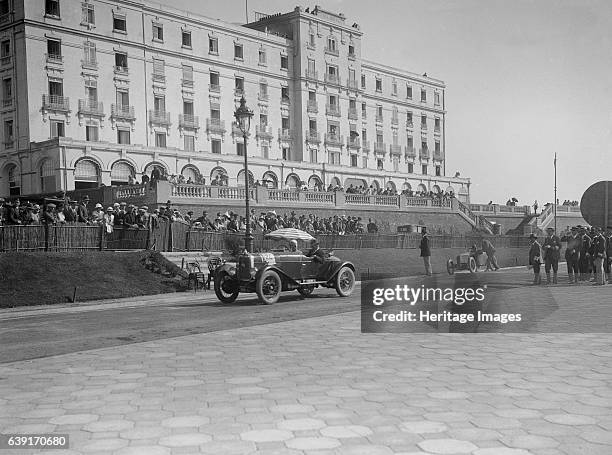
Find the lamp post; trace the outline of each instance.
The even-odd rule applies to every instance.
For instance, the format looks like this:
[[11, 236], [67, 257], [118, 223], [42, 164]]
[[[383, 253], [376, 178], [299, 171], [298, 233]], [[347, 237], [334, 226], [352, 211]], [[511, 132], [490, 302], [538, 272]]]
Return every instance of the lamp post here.
[[249, 177], [247, 151], [247, 137], [249, 133], [251, 119], [253, 115], [253, 111], [247, 108], [244, 96], [241, 96], [240, 105], [236, 110], [234, 114], [239, 128], [243, 135], [244, 151], [244, 164], [245, 186], [246, 229], [245, 236], [245, 248], [247, 252], [252, 252], [253, 238], [251, 231], [250, 210]]

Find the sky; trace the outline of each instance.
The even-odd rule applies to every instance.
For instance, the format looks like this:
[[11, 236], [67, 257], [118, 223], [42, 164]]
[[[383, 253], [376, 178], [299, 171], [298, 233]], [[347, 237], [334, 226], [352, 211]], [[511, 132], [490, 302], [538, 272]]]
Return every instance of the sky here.
[[[554, 155], [557, 154], [557, 196], [559, 200], [579, 200], [586, 189], [595, 182], [612, 178], [612, 0], [435, 0], [317, 0], [316, 4], [332, 12], [345, 13], [347, 24], [360, 23], [362, 33], [362, 56], [370, 60], [444, 80], [447, 87], [446, 151], [447, 161], [446, 174], [452, 176], [456, 171], [471, 179], [471, 199], [473, 203], [503, 203], [515, 196], [521, 204], [532, 205], [535, 199], [541, 205], [554, 199]], [[241, 23], [245, 22], [245, 0], [226, 0], [222, 2], [187, 0], [174, 0], [171, 6], [229, 22]], [[313, 8], [315, 4], [278, 0], [247, 0], [251, 21], [255, 11], [267, 13], [288, 12], [298, 5]]]

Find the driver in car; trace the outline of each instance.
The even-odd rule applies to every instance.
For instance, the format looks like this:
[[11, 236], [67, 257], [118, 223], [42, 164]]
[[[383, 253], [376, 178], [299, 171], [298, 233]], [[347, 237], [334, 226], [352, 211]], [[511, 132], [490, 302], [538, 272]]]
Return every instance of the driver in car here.
[[315, 240], [310, 250], [306, 255], [308, 257], [312, 257], [315, 262], [323, 263], [327, 257], [327, 254], [319, 247], [319, 243]]

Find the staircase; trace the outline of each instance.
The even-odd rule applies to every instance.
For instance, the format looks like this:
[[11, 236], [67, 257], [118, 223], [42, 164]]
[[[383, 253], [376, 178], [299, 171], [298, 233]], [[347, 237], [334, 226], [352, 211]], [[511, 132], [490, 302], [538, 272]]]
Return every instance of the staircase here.
[[514, 229], [510, 230], [505, 234], [509, 235], [526, 235], [538, 231], [537, 222], [537, 215], [529, 214], [531, 215], [526, 215], [524, 219]]

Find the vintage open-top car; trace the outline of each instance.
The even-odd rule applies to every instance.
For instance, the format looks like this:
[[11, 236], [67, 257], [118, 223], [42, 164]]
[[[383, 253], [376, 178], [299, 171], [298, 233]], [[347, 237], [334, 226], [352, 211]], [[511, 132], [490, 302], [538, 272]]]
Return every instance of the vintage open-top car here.
[[450, 275], [454, 274], [456, 270], [469, 270], [470, 273], [475, 273], [479, 271], [479, 268], [486, 265], [486, 256], [482, 250], [478, 250], [473, 245], [469, 252], [457, 254], [455, 262], [451, 257], [447, 261], [447, 271]]
[[[270, 252], [256, 253], [243, 252], [239, 255], [235, 264], [223, 264], [215, 271], [214, 282], [215, 293], [221, 302], [228, 303], [235, 301], [240, 292], [255, 292], [262, 303], [271, 304], [278, 300], [281, 292], [295, 290], [304, 296], [310, 295], [317, 286], [335, 288], [339, 296], [349, 296], [353, 291], [355, 284], [355, 266], [350, 262], [341, 260], [333, 255], [321, 252], [315, 239], [305, 232], [294, 229], [281, 229], [266, 236], [279, 242]], [[307, 248], [302, 251], [291, 251], [289, 241], [298, 239], [306, 243]]]

